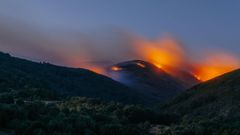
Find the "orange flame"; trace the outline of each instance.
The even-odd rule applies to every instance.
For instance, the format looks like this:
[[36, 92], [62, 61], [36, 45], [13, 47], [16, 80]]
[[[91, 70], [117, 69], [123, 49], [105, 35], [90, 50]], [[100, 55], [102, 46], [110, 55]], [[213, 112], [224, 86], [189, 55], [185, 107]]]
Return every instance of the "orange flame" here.
[[114, 66], [110, 69], [114, 71], [118, 71], [122, 70], [122, 68], [115, 66]]
[[199, 75], [191, 72], [189, 73], [197, 79], [197, 80], [202, 81], [203, 81]]
[[[142, 38], [136, 38], [136, 37], [131, 40], [133, 41], [131, 45], [133, 46], [134, 53], [132, 58], [135, 58], [147, 61], [151, 63], [174, 76], [179, 77], [178, 73], [171, 69], [178, 69], [182, 70], [183, 69], [187, 71], [194, 76], [197, 80], [205, 81], [235, 69], [239, 68], [240, 66], [239, 60], [235, 57], [233, 55], [221, 52], [214, 52], [216, 53], [211, 52], [211, 55], [200, 54], [205, 58], [198, 60], [191, 58], [194, 56], [188, 57], [188, 52], [182, 46], [178, 41], [170, 37], [159, 40], [152, 41], [146, 40]], [[88, 64], [84, 63], [80, 63], [79, 61], [91, 61], [92, 57], [83, 55], [81, 60], [76, 56], [70, 57], [70, 62], [66, 65], [71, 65], [75, 67], [79, 67], [86, 68], [95, 72], [101, 74], [107, 75], [104, 68], [97, 65]], [[123, 70], [121, 68], [116, 66], [112, 66], [110, 70], [117, 71]], [[135, 63], [140, 67], [145, 68], [145, 65], [141, 63]]]
[[240, 67], [240, 64], [237, 58], [230, 54], [225, 53], [221, 52], [217, 52], [207, 56], [204, 61], [200, 63], [195, 65], [195, 74], [201, 79], [199, 80], [205, 81], [209, 80], [215, 77], [231, 71], [236, 69]]
[[172, 66], [174, 67], [182, 65], [184, 59], [184, 55], [183, 50], [177, 42], [177, 41], [174, 40], [170, 38], [167, 38], [167, 39], [156, 41], [155, 42], [143, 40], [144, 39], [136, 40], [135, 43], [137, 50], [138, 48], [137, 52], [139, 56], [143, 59], [152, 63], [157, 66], [157, 67], [162, 68], [167, 65], [168, 66]]
[[146, 66], [144, 64], [140, 63], [137, 63], [135, 64], [142, 68], [145, 68]]
[[[225, 73], [231, 71], [240, 67], [240, 64], [237, 58], [230, 54], [225, 53], [223, 52], [219, 52], [215, 53], [211, 52], [211, 55], [207, 55], [203, 54], [201, 55], [207, 57], [200, 61], [197, 61], [192, 59], [188, 59], [186, 56], [187, 52], [183, 48], [177, 41], [171, 38], [166, 38], [166, 39], [155, 41], [149, 41], [142, 39], [138, 39], [134, 42], [137, 49], [137, 52], [140, 57], [141, 58], [152, 63], [156, 66], [168, 72], [172, 75], [178, 76], [177, 74], [170, 69], [168, 69], [168, 67], [172, 67], [180, 69], [187, 69], [189, 73], [193, 75], [196, 79], [203, 81], [206, 81], [213, 78]], [[191, 62], [194, 61], [196, 62]]]
[[90, 70], [96, 73], [100, 74], [105, 75], [105, 72], [102, 68], [98, 67], [90, 67], [92, 68], [87, 68]]

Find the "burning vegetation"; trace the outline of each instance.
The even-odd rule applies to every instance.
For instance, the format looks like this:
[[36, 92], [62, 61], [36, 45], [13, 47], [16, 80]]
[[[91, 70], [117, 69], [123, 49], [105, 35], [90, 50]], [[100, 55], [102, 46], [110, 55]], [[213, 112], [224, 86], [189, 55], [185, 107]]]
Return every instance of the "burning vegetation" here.
[[205, 81], [211, 79], [215, 77], [223, 74], [236, 69], [240, 67], [240, 64], [237, 58], [234, 56], [233, 55], [221, 52], [216, 52], [218, 53], [214, 53], [207, 55], [206, 54], [206, 58], [203, 61], [199, 63], [194, 65], [195, 67], [194, 74], [195, 74], [203, 81]]
[[176, 41], [175, 41], [171, 39], [167, 39], [156, 41], [151, 41], [141, 40], [142, 39], [135, 41], [135, 45], [139, 47], [135, 47], [138, 49], [137, 52], [139, 56], [140, 57], [144, 60], [148, 61], [152, 63], [161, 69], [164, 65], [169, 66], [175, 67], [180, 66], [184, 63], [184, 55], [183, 50]]
[[110, 69], [113, 71], [119, 71], [123, 69], [117, 66], [114, 66]]
[[[135, 63], [131, 63], [131, 65], [135, 65], [140, 68], [146, 68], [146, 65], [144, 63], [138, 62], [133, 62]], [[120, 71], [124, 69], [123, 67], [119, 66], [112, 66], [111, 69], [113, 71]]]
[[137, 63], [135, 64], [142, 68], [145, 68], [146, 66], [144, 64], [140, 63]]
[[196, 59], [192, 59], [194, 58], [187, 55], [188, 53], [177, 40], [175, 40], [172, 38], [166, 38], [166, 39], [154, 41], [148, 41], [144, 39], [138, 39], [134, 41], [135, 47], [136, 45], [137, 51], [138, 57], [139, 57], [144, 60], [150, 62], [159, 68], [160, 68], [174, 76], [178, 76], [175, 71], [172, 70], [172, 68], [175, 68], [180, 70], [184, 70], [191, 74], [197, 79], [201, 81], [205, 81], [213, 78], [220, 75], [238, 68], [240, 67], [240, 63], [239, 63], [238, 59], [231, 54], [228, 54], [224, 52], [212, 52], [207, 55], [204, 54], [205, 58], [201, 59], [202, 60]]
[[[97, 73], [107, 75], [105, 67], [111, 65], [115, 64], [118, 62], [122, 62], [126, 60], [132, 60], [137, 59], [141, 60], [146, 61], [153, 64], [157, 67], [167, 72], [173, 76], [178, 77], [182, 75], [175, 71], [182, 70], [193, 76], [198, 80], [202, 81], [206, 81], [220, 75], [238, 68], [240, 67], [239, 59], [231, 54], [223, 52], [211, 52], [208, 54], [203, 54], [199, 55], [199, 51], [198, 54], [200, 57], [189, 55], [189, 52], [182, 46], [181, 42], [170, 37], [157, 40], [148, 40], [141, 38], [131, 37], [130, 41], [125, 44], [129, 46], [123, 46], [121, 50], [125, 50], [123, 55], [111, 55], [107, 56], [104, 60], [113, 61], [112, 63], [104, 65], [90, 64], [82, 63], [84, 64], [79, 63], [75, 64], [74, 63], [75, 67], [80, 67], [89, 69]], [[109, 68], [113, 71], [119, 71], [123, 70], [122, 67], [114, 66]], [[135, 62], [136, 65], [141, 68], [146, 68], [146, 65], [140, 62]], [[84, 56], [90, 61], [98, 61], [98, 57], [95, 59], [91, 59], [95, 56]], [[90, 54], [96, 54], [94, 53], [87, 53]], [[120, 53], [123, 54], [123, 52]]]

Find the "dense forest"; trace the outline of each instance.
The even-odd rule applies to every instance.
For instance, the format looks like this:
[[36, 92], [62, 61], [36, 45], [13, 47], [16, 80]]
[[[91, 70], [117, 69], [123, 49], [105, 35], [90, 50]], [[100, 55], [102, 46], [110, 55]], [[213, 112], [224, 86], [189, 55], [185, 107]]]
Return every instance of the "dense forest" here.
[[15, 100], [9, 95], [9, 97], [1, 96], [0, 111], [0, 129], [4, 134], [8, 135], [76, 135], [78, 134], [89, 135], [145, 135], [150, 134], [149, 130], [153, 123], [154, 124], [168, 125], [171, 123], [177, 122], [178, 117], [174, 115], [157, 113], [149, 109], [147, 109], [139, 105], [124, 105], [120, 103], [112, 102], [104, 102], [99, 100], [81, 97], [73, 97], [65, 99], [66, 100], [48, 102], [46, 101], [35, 101], [27, 102], [21, 99]]

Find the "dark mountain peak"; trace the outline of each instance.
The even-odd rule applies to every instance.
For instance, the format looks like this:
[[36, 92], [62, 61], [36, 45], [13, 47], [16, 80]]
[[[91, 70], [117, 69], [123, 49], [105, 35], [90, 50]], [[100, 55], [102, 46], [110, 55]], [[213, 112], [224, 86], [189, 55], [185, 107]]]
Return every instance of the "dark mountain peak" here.
[[160, 75], [164, 78], [170, 78], [170, 75], [168, 74], [163, 70], [148, 62], [140, 60], [132, 60], [130, 61], [122, 62], [108, 67], [108, 71], [110, 74], [115, 72], [116, 73], [134, 74], [137, 75], [145, 75], [149, 76], [149, 75], [153, 76]]
[[107, 69], [109, 76], [110, 76], [116, 80], [134, 89], [139, 92], [157, 99], [157, 100], [162, 101], [166, 100], [172, 97], [179, 92], [183, 90], [184, 90], [184, 86], [180, 83], [178, 82], [181, 82], [163, 70], [148, 62], [140, 60], [130, 60], [132, 61], [128, 61], [116, 64], [111, 66]]
[[142, 60], [132, 60], [130, 61], [122, 62], [115, 65], [113, 66], [117, 66], [120, 67], [124, 69], [135, 68], [136, 69], [137, 68], [141, 69], [152, 68], [157, 68], [157, 67], [150, 63]]
[[122, 62], [111, 66], [107, 69], [110, 74], [121, 73], [133, 74], [137, 75], [142, 74], [148, 74], [153, 76], [157, 76], [156, 75], [163, 77], [161, 78], [171, 78], [176, 81], [177, 81], [186, 89], [191, 87], [200, 82], [195, 76], [187, 71], [183, 70], [184, 69], [179, 69], [175, 67], [164, 66], [161, 68], [160, 68], [149, 62], [148, 62], [141, 60], [132, 60], [130, 61]]

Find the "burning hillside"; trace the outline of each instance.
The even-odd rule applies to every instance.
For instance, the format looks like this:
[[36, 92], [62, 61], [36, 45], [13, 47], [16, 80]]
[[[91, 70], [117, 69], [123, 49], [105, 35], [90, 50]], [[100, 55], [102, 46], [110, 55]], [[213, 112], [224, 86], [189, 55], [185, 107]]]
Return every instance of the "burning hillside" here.
[[[179, 79], [172, 76], [163, 70], [148, 62], [140, 60], [131, 60], [133, 61], [128, 61], [120, 63], [113, 65], [108, 68], [107, 69], [107, 75], [121, 83], [126, 85], [127, 86], [132, 88], [138, 92], [153, 98], [157, 100], [158, 101], [164, 101], [172, 97], [186, 88], [189, 87], [180, 80]], [[197, 79], [194, 83], [194, 84], [198, 83]], [[193, 76], [192, 78], [194, 80], [195, 80]]]
[[[108, 63], [88, 63], [74, 62], [74, 67], [80, 67], [89, 69], [97, 73], [107, 75], [105, 68], [115, 64], [119, 62], [135, 59], [139, 59], [153, 64], [157, 67], [163, 70], [169, 74], [181, 80], [187, 81], [188, 77], [185, 76], [194, 76], [196, 80], [203, 81], [208, 80], [225, 73], [231, 71], [240, 67], [240, 64], [237, 58], [233, 55], [229, 53], [221, 52], [209, 51], [209, 54], [199, 52], [195, 53], [191, 52], [192, 56], [187, 49], [183, 47], [183, 44], [177, 40], [171, 37], [165, 38], [158, 40], [147, 40], [139, 37], [129, 36], [129, 39], [125, 38], [124, 44], [119, 48], [126, 48], [124, 49], [114, 49], [113, 46], [107, 46], [115, 52], [119, 52], [115, 55], [110, 55], [99, 60], [112, 61]], [[100, 57], [95, 55], [95, 53], [88, 53], [89, 56], [83, 55], [90, 61], [98, 61]], [[111, 68], [114, 71], [120, 71], [123, 69], [115, 66]], [[145, 68], [146, 65], [140, 63], [135, 63], [140, 67]], [[202, 56], [197, 58], [196, 55]], [[104, 53], [105, 56], [109, 54]], [[106, 49], [105, 47], [101, 49]], [[73, 59], [77, 60], [75, 57]]]
[[240, 64], [237, 58], [231, 54], [223, 52], [211, 52], [208, 54], [202, 54], [203, 57], [200, 59], [194, 59], [194, 56], [189, 56], [187, 50], [182, 47], [181, 43], [176, 40], [172, 38], [166, 38], [162, 40], [153, 41], [149, 41], [142, 39], [138, 39], [133, 41], [135, 46], [138, 57], [144, 60], [148, 61], [167, 72], [173, 76], [180, 77], [179, 70], [183, 70], [193, 75], [197, 79], [203, 81], [208, 80], [225, 73], [231, 71], [240, 67]]
[[[54, 64], [79, 68], [79, 67], [88, 69], [100, 74], [106, 75], [105, 71], [105, 67], [124, 61], [136, 59], [147, 61], [175, 76], [179, 76], [176, 70], [183, 70], [193, 75], [200, 80], [205, 81], [222, 74], [240, 67], [239, 60], [230, 54], [222, 53], [209, 53], [209, 55], [199, 54], [201, 52], [191, 52], [191, 54], [203, 56], [200, 58], [196, 58], [196, 56], [190, 55], [188, 51], [182, 46], [181, 42], [171, 37], [154, 40], [149, 40], [139, 37], [134, 34], [130, 34], [127, 32], [122, 32], [118, 30], [114, 31], [99, 32], [99, 34], [93, 33], [81, 33], [81, 36], [76, 36], [73, 31], [71, 35], [67, 32], [63, 31], [51, 33], [55, 36], [49, 36], [54, 38], [47, 38], [37, 30], [33, 29], [24, 23], [19, 26], [14, 23], [13, 24], [7, 21], [0, 25], [2, 30], [0, 38], [2, 42], [0, 47], [1, 51], [5, 51], [24, 58], [30, 58], [37, 61], [46, 61]], [[19, 31], [26, 31], [29, 33], [23, 34], [19, 34]], [[103, 63], [91, 63], [93, 62], [104, 61]], [[140, 63], [139, 66], [144, 67]], [[63, 34], [68, 33], [67, 35]]]

